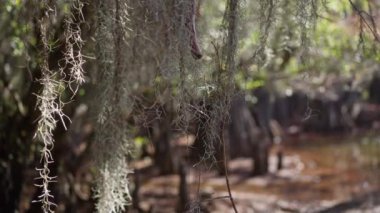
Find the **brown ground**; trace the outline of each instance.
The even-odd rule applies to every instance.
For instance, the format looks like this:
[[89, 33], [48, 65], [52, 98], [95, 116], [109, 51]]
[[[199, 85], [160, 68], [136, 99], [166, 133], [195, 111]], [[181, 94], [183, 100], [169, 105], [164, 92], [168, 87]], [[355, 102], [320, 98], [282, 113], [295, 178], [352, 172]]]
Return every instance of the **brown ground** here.
[[[380, 199], [379, 195], [380, 187], [380, 139], [372, 135], [367, 138], [359, 137], [318, 137], [308, 135], [285, 143], [284, 152], [284, 169], [280, 171], [275, 171], [276, 159], [273, 154], [270, 160], [270, 174], [260, 177], [250, 177], [250, 173], [252, 162], [248, 159], [241, 158], [232, 160], [229, 164], [229, 177], [233, 196], [239, 212], [318, 212], [325, 209], [332, 208], [332, 212], [380, 212]], [[229, 199], [224, 197], [228, 195], [224, 177], [217, 176], [212, 170], [203, 169], [199, 183], [199, 171], [193, 167], [188, 169], [187, 183], [190, 187], [191, 197], [191, 202], [188, 209], [196, 210], [200, 205], [212, 212], [233, 212]], [[179, 177], [175, 175], [150, 178], [144, 183], [139, 194], [141, 200], [140, 205], [143, 209], [155, 212], [175, 212], [175, 207], [178, 200], [178, 191]]]

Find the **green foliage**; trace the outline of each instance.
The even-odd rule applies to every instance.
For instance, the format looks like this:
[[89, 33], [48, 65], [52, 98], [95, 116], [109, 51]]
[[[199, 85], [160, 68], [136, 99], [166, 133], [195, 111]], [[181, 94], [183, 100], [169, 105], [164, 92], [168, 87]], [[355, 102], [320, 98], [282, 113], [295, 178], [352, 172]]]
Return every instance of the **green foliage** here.
[[[259, 29], [249, 22], [244, 23], [248, 28], [252, 27], [252, 31], [246, 31], [240, 43], [240, 73], [235, 80], [242, 90], [250, 90], [270, 82], [277, 84], [289, 83], [291, 79], [296, 79], [306, 73], [310, 77], [326, 74], [351, 75], [360, 71], [365, 75], [372, 71], [379, 58], [378, 43], [374, 38], [370, 30], [364, 25], [363, 32], [360, 28], [358, 14], [353, 9], [348, 1], [334, 1], [318, 2], [315, 13], [319, 16], [318, 21], [313, 22], [315, 18], [310, 18], [309, 22], [302, 22], [303, 17], [312, 17], [314, 12], [303, 14], [298, 10], [303, 8], [302, 3], [284, 1], [274, 1], [274, 16], [270, 25], [265, 21], [267, 28]], [[255, 63], [254, 57], [248, 55], [255, 49], [261, 51], [260, 63]], [[354, 1], [364, 10], [369, 10], [369, 5], [361, 1]], [[308, 44], [304, 43], [304, 30], [306, 28]], [[244, 19], [254, 22], [249, 14]], [[276, 89], [283, 91], [282, 87]], [[266, 7], [268, 12], [268, 4]]]

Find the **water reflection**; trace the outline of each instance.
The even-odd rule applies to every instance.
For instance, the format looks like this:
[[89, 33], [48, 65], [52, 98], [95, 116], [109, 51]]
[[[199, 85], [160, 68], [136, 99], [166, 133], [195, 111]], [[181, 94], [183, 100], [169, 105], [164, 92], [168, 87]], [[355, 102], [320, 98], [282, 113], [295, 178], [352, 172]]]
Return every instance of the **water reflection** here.
[[[230, 178], [232, 183], [236, 199], [242, 204], [249, 205], [258, 212], [265, 212], [269, 209], [276, 210], [283, 209], [305, 212], [316, 212], [336, 207], [341, 208], [341, 203], [347, 203], [351, 205], [349, 209], [367, 209], [374, 210], [380, 203], [371, 198], [375, 198], [380, 190], [380, 134], [373, 132], [351, 136], [333, 136], [305, 135], [299, 138], [294, 138], [285, 142], [284, 153], [284, 169], [280, 171], [275, 171], [276, 161], [274, 153], [270, 160], [271, 164], [271, 173], [265, 176], [252, 178], [248, 177], [242, 178], [241, 171], [251, 169], [250, 159], [237, 159], [230, 162], [230, 169], [232, 173]], [[206, 185], [211, 186], [222, 194], [225, 189], [222, 181], [216, 182], [216, 178], [208, 180]], [[256, 205], [259, 200], [261, 205]]]

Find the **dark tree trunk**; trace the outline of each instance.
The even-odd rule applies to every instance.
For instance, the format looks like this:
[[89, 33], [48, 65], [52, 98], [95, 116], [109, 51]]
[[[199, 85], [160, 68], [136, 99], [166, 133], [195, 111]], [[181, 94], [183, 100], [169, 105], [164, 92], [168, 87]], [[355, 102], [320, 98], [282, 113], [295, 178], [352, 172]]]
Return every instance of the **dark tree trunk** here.
[[180, 163], [178, 170], [179, 170], [180, 181], [179, 188], [179, 199], [177, 208], [177, 212], [181, 213], [186, 211], [188, 203], [189, 203], [189, 197], [188, 192], [187, 183], [186, 179], [187, 175], [186, 169], [183, 163]]
[[15, 161], [14, 161], [9, 164], [8, 163], [8, 168], [4, 169], [5, 170], [1, 169], [2, 174], [1, 179], [0, 187], [2, 188], [2, 193], [0, 193], [0, 205], [2, 209], [3, 212], [13, 212], [18, 209], [19, 202], [20, 198], [20, 193], [22, 188], [23, 180], [23, 176], [22, 172], [23, 170], [23, 166]]
[[257, 100], [257, 102], [254, 106], [252, 111], [256, 122], [259, 126], [265, 135], [272, 138], [273, 137], [271, 132], [270, 125], [270, 121], [272, 117], [272, 110], [271, 95], [267, 88], [261, 87], [254, 90], [253, 93]]
[[277, 153], [277, 171], [280, 171], [283, 167], [283, 153], [280, 149]]
[[140, 185], [140, 172], [137, 168], [134, 173], [134, 182], [135, 184], [134, 189], [132, 195], [132, 204], [133, 208], [139, 212], [143, 212], [141, 208], [140, 207], [139, 203], [140, 201], [139, 197]]
[[231, 108], [230, 112], [231, 120], [229, 127], [229, 141], [231, 158], [242, 157], [250, 157], [251, 153], [252, 147], [260, 143], [260, 132], [259, 128], [255, 123], [254, 119], [251, 113], [248, 108], [247, 104], [243, 96], [237, 96], [232, 99]]
[[253, 163], [253, 176], [263, 175], [268, 173], [268, 169], [269, 151], [269, 147], [268, 143], [264, 142], [254, 146], [252, 155]]
[[154, 159], [155, 165], [159, 168], [160, 172], [160, 174], [164, 175], [168, 174], [172, 174], [176, 173], [176, 169], [174, 159], [175, 156], [173, 156], [172, 148], [170, 142], [170, 128], [169, 121], [166, 119], [168, 118], [164, 118], [158, 122], [156, 122], [153, 128], [152, 142], [153, 142], [155, 149]]
[[372, 103], [379, 104], [380, 104], [380, 73], [378, 72], [374, 74], [371, 82], [370, 83], [368, 90], [369, 94], [369, 99]]
[[[232, 100], [231, 113], [230, 136], [230, 149], [232, 157], [251, 157], [253, 160], [254, 169], [253, 171], [253, 175], [262, 175], [268, 173], [268, 163], [270, 143], [269, 142], [269, 112], [267, 112], [261, 116], [257, 116], [261, 119], [262, 129], [264, 130], [260, 131], [258, 128], [243, 96], [237, 96]], [[270, 104], [265, 102], [260, 104], [262, 112], [265, 105], [268, 110], [270, 108], [264, 104]]]

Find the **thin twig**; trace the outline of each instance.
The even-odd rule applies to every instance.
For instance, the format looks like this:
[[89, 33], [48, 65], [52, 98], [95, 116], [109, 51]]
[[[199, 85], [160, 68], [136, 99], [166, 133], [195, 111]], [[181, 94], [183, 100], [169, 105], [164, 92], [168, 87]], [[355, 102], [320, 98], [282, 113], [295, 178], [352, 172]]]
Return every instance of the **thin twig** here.
[[[360, 19], [368, 28], [371, 32], [374, 37], [374, 39], [378, 42], [380, 42], [379, 34], [377, 32], [376, 25], [374, 24], [375, 22], [373, 18], [370, 14], [365, 11], [362, 10], [355, 5], [352, 1], [353, 0], [348, 0], [351, 5], [351, 6], [353, 9], [358, 15]], [[372, 24], [368, 23], [367, 19], [362, 15], [364, 14], [369, 17], [371, 23]]]
[[221, 140], [223, 148], [223, 155], [224, 165], [225, 175], [225, 179], [230, 200], [235, 213], [238, 213], [238, 211], [235, 204], [231, 191], [231, 189], [228, 176], [228, 167], [227, 169], [228, 162], [226, 152], [226, 144], [224, 138], [224, 129], [225, 121], [222, 122], [221, 135]]

